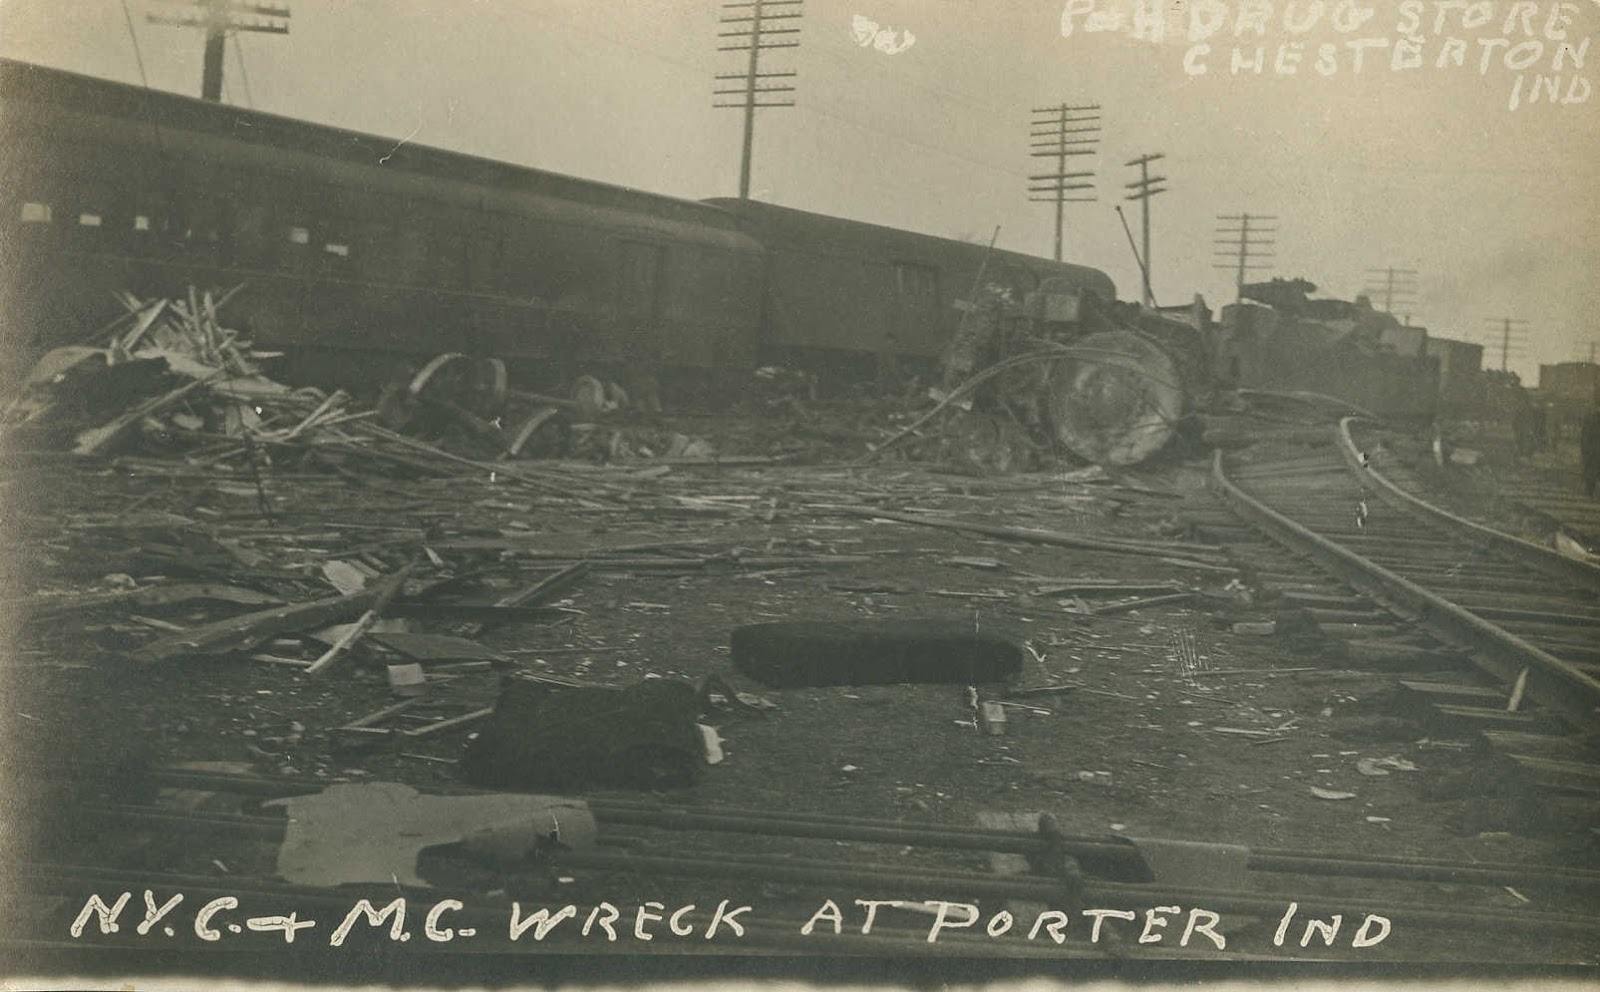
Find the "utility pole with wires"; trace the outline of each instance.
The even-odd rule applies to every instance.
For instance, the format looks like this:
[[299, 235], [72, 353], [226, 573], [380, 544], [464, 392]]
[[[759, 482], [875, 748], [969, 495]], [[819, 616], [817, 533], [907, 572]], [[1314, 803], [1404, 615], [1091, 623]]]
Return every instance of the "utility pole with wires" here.
[[766, 41], [770, 36], [799, 34], [800, 27], [786, 27], [778, 23], [802, 18], [801, 0], [750, 0], [724, 3], [723, 8], [731, 14], [721, 18], [720, 24], [741, 26], [718, 32], [718, 38], [741, 40], [737, 43], [719, 45], [718, 51], [748, 51], [745, 71], [715, 75], [716, 85], [739, 80], [743, 84], [736, 88], [714, 90], [714, 97], [723, 98], [715, 107], [744, 110], [744, 120], [739, 199], [749, 199], [755, 112], [757, 108], [794, 107], [793, 99], [779, 100], [773, 94], [793, 94], [796, 88], [788, 84], [762, 85], [762, 80], [794, 78], [795, 72], [760, 72], [759, 56], [762, 50], [798, 47], [799, 41]]
[[187, 12], [180, 14], [147, 14], [148, 21], [155, 24], [202, 29], [205, 35], [202, 99], [219, 103], [222, 99], [225, 46], [228, 35], [243, 32], [289, 34], [290, 9], [284, 4], [249, 2], [242, 0], [156, 0], [174, 6], [188, 8]]
[[1150, 163], [1164, 158], [1163, 153], [1146, 154], [1125, 164], [1140, 169], [1141, 176], [1139, 180], [1125, 184], [1128, 189], [1135, 190], [1124, 199], [1142, 201], [1142, 222], [1143, 244], [1142, 258], [1143, 290], [1143, 303], [1147, 306], [1155, 306], [1151, 278], [1153, 263], [1150, 240], [1151, 236], [1149, 201], [1154, 196], [1169, 190], [1159, 184], [1167, 180], [1162, 176], [1151, 177], [1149, 170]]
[[1272, 269], [1272, 264], [1256, 264], [1256, 260], [1276, 257], [1274, 252], [1259, 251], [1260, 247], [1275, 247], [1275, 240], [1263, 239], [1263, 235], [1276, 235], [1277, 229], [1274, 225], [1278, 218], [1274, 215], [1251, 214], [1247, 212], [1239, 215], [1216, 215], [1221, 225], [1237, 224], [1237, 227], [1218, 226], [1214, 243], [1217, 247], [1214, 253], [1218, 259], [1230, 259], [1227, 263], [1219, 261], [1214, 263], [1213, 268], [1236, 271], [1236, 300], [1242, 300], [1242, 288], [1246, 281], [1246, 271]]
[[1501, 353], [1501, 372], [1507, 371], [1509, 354], [1513, 347], [1519, 348], [1526, 342], [1521, 339], [1513, 340], [1513, 333], [1521, 334], [1529, 321], [1507, 317], [1486, 318], [1487, 323], [1501, 325], [1500, 345]]
[[1416, 279], [1418, 275], [1417, 270], [1390, 268], [1368, 269], [1368, 283], [1362, 292], [1369, 297], [1383, 300], [1383, 311], [1394, 316], [1397, 304], [1405, 312], [1408, 324], [1411, 310], [1416, 306]]
[[1095, 154], [1098, 139], [1100, 105], [1071, 106], [1063, 103], [1056, 107], [1034, 108], [1030, 134], [1030, 156], [1055, 159], [1056, 169], [1050, 173], [1028, 176], [1030, 194], [1049, 194], [1044, 196], [1030, 195], [1032, 202], [1054, 202], [1055, 208], [1054, 260], [1060, 262], [1063, 255], [1063, 205], [1068, 202], [1093, 202], [1096, 198], [1067, 196], [1069, 192], [1094, 189], [1093, 182], [1072, 182], [1095, 177], [1093, 171], [1067, 172], [1068, 157]]

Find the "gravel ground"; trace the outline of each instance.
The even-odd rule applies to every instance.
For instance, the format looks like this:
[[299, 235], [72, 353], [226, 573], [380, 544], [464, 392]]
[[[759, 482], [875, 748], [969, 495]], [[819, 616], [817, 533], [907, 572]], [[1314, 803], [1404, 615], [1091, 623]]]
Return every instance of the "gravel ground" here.
[[[324, 679], [239, 654], [138, 663], [129, 654], [173, 625], [187, 627], [258, 607], [207, 603], [74, 610], [24, 626], [28, 609], [43, 598], [175, 581], [223, 581], [293, 600], [333, 594], [320, 569], [330, 559], [400, 564], [406, 536], [417, 531], [451, 571], [481, 566], [479, 594], [492, 598], [525, 585], [567, 556], [638, 546], [633, 563], [596, 568], [565, 595], [554, 618], [491, 628], [477, 639], [511, 660], [499, 668], [436, 673], [415, 713], [449, 715], [493, 705], [502, 678], [517, 672], [622, 686], [647, 677], [720, 677], [776, 705], [764, 714], [711, 710], [725, 756], [688, 786], [645, 799], [969, 827], [991, 816], [1050, 814], [1067, 835], [1164, 838], [1357, 857], [1384, 856], [1595, 867], [1593, 823], [1560, 804], [1508, 827], [1495, 819], [1496, 804], [1535, 802], [1505, 783], [1470, 740], [1436, 736], [1399, 703], [1392, 674], [1344, 669], [1304, 635], [1235, 633], [1234, 625], [1275, 616], [1221, 551], [1188, 562], [1047, 545], [845, 514], [840, 504], [909, 511], [1099, 538], [1188, 543], [1194, 517], [1216, 512], [1201, 460], [1171, 460], [1120, 484], [1058, 472], [975, 479], [916, 464], [566, 469], [626, 492], [621, 506], [586, 507], [490, 478], [269, 477], [273, 523], [261, 520], [252, 482], [171, 472], [178, 459], [108, 468], [43, 456], [15, 459], [7, 480], [11, 545], [7, 598], [15, 604], [3, 721], [15, 804], [14, 855], [231, 877], [272, 873], [272, 850], [225, 836], [183, 836], [136, 828], [66, 832], [56, 784], [128, 762], [197, 763], [264, 776], [453, 786], [468, 727], [418, 739], [400, 751], [341, 753], [331, 731], [393, 702], [380, 657], [361, 647]], [[983, 733], [964, 685], [888, 685], [774, 689], [736, 673], [728, 656], [731, 630], [748, 622], [925, 619], [1009, 634], [1032, 649], [1015, 687], [1061, 687], [1010, 700], [1004, 734]], [[1349, 947], [1355, 922], [1393, 901], [1510, 912], [1582, 905], [1543, 890], [1254, 874], [1247, 883], [1285, 898], [1345, 903], [1347, 925], [1331, 949], [1315, 944], [1302, 954], [1362, 961], [1593, 962], [1594, 935], [1540, 935], [1514, 929], [1401, 927], [1374, 948]], [[760, 851], [839, 863], [1002, 870], [986, 856], [853, 843], [691, 836], [640, 839], [681, 854]], [[586, 876], [553, 891], [552, 899], [604, 898], [620, 906], [720, 891], [704, 880]], [[878, 891], [820, 893], [771, 883], [755, 891], [764, 915], [797, 928], [827, 896], [846, 908], [846, 928], [860, 921], [851, 899], [896, 898]], [[1172, 584], [1191, 598], [1102, 617], [1088, 611], [1116, 600], [1047, 590], [1084, 581]], [[1228, 915], [1231, 954], [1294, 953], [1299, 922], [1282, 952], [1273, 946], [1276, 917]], [[256, 650], [282, 657], [314, 658], [323, 646], [291, 637]], [[1117, 954], [1140, 952], [1135, 924], [1115, 922]], [[1085, 941], [1086, 919], [1070, 927], [1080, 951], [1109, 951]], [[910, 911], [887, 911], [912, 932], [927, 925]], [[1362, 759], [1388, 759], [1387, 775], [1363, 773]], [[1003, 700], [1008, 686], [980, 686], [982, 699]], [[413, 629], [460, 633], [450, 622], [429, 621]], [[678, 567], [640, 565], [654, 557], [679, 559]]]

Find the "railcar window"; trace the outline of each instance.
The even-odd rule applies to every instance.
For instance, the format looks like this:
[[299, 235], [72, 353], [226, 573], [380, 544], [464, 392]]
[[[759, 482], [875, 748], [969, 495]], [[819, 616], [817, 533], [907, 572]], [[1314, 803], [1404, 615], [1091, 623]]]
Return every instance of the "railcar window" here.
[[328, 221], [323, 231], [319, 231], [320, 257], [321, 261], [320, 272], [324, 275], [336, 278], [348, 278], [352, 265], [350, 260], [351, 250], [351, 243], [346, 233], [347, 227], [335, 221]]
[[272, 251], [275, 246], [271, 244], [273, 225], [268, 207], [263, 203], [250, 199], [242, 199], [233, 219], [238, 264], [254, 267], [266, 266], [272, 263]]
[[938, 280], [936, 270], [926, 266], [903, 263], [898, 263], [895, 267], [897, 291], [902, 298], [912, 300], [936, 300], [938, 296]]
[[86, 227], [97, 228], [102, 227], [102, 219], [101, 215], [95, 213], [85, 212], [80, 214], [78, 219], [80, 226]]
[[151, 219], [148, 215], [139, 214], [134, 216], [133, 221], [133, 230], [141, 232], [146, 232], [150, 231], [152, 226]]
[[52, 223], [52, 213], [50, 205], [36, 202], [24, 202], [21, 206], [21, 213], [20, 218], [22, 223]]
[[193, 225], [190, 234], [190, 249], [201, 254], [204, 259], [225, 266], [233, 266], [235, 259], [235, 244], [236, 216], [232, 201], [227, 198], [206, 195], [196, 203], [192, 216]]
[[310, 231], [308, 228], [295, 226], [288, 229], [287, 239], [291, 243], [301, 245], [306, 245], [310, 243]]
[[187, 204], [176, 196], [169, 194], [165, 219], [165, 230], [172, 249], [185, 249], [193, 233], [189, 220]]

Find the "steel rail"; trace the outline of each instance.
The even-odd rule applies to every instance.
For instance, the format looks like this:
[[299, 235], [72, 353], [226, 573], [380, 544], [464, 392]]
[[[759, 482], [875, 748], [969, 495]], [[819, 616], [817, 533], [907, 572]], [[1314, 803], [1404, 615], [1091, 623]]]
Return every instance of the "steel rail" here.
[[[1396, 924], [1487, 932], [1493, 927], [1537, 933], [1600, 934], [1600, 917], [1578, 913], [1485, 909], [1439, 909], [1433, 904], [1378, 901], [1368, 896], [1351, 896], [1346, 899], [1286, 896], [1267, 892], [1223, 891], [1144, 884], [1093, 882], [1072, 890], [1061, 880], [995, 875], [973, 880], [963, 875], [947, 879], [952, 885], [940, 894], [1032, 899], [1060, 909], [1097, 905], [1145, 907], [1173, 903], [1227, 913], [1282, 918], [1292, 901], [1307, 915], [1347, 914], [1354, 908], [1384, 916]], [[5, 866], [15, 888], [26, 890], [27, 883], [86, 884], [96, 887], [147, 885], [153, 880], [180, 888], [190, 897], [268, 895], [291, 897], [306, 906], [335, 906], [349, 910], [354, 892], [281, 883], [257, 878], [186, 875], [81, 865], [15, 864]], [[903, 881], [920, 890], [942, 880], [926, 875], [911, 875], [902, 879], [897, 871], [862, 872], [836, 868], [824, 879], [813, 867], [772, 863], [729, 863], [712, 859], [662, 856], [608, 855], [589, 859], [593, 869], [697, 879], [723, 878], [807, 886], [838, 880], [853, 886], [865, 882], [892, 884]], [[471, 922], [488, 909], [469, 908], [451, 922]], [[887, 898], [901, 898], [909, 893], [897, 888], [878, 893]], [[444, 899], [452, 890], [429, 888], [428, 893]], [[580, 861], [562, 859], [556, 863], [578, 865]]]
[[[1086, 943], [1057, 945], [1051, 940], [1030, 943], [986, 938], [981, 931], [944, 930], [935, 944], [927, 942], [927, 924], [909, 927], [880, 919], [870, 935], [846, 930], [837, 936], [825, 928], [810, 936], [799, 932], [804, 916], [782, 922], [753, 916], [739, 919], [747, 935], [741, 940], [728, 931], [728, 940], [707, 940], [700, 919], [692, 936], [670, 935], [665, 923], [657, 923], [657, 939], [646, 945], [636, 940], [609, 941], [597, 930], [592, 938], [582, 931], [584, 913], [538, 937], [510, 938], [506, 927], [513, 901], [440, 888], [398, 890], [386, 885], [375, 904], [399, 895], [435, 902], [453, 897], [465, 905], [444, 920], [451, 928], [475, 927], [480, 935], [502, 934], [485, 948], [472, 941], [411, 940], [401, 946], [390, 943], [385, 932], [377, 947], [392, 951], [471, 954], [533, 954], [572, 953], [576, 944], [586, 953], [742, 954], [787, 953], [885, 954], [1104, 959], [1109, 950]], [[284, 901], [271, 907], [286, 912], [330, 912], [337, 920], [364, 894], [359, 888], [335, 890], [243, 877], [213, 876], [108, 868], [77, 864], [0, 864], [14, 891], [45, 891], [61, 895], [64, 888], [82, 886], [101, 893], [108, 887], [174, 889], [198, 903], [214, 898], [263, 896]], [[153, 943], [125, 924], [119, 933], [77, 939], [60, 945], [79, 953], [89, 950], [210, 951], [259, 951], [269, 939], [282, 951], [282, 940], [264, 934], [244, 944], [245, 935], [230, 936], [227, 943]], [[1184, 951], [1185, 956], [1248, 960], [1282, 960], [1274, 956], [1190, 949]], [[599, 902], [552, 894], [537, 905], [553, 909], [569, 904], [589, 907]], [[50, 941], [0, 933], [0, 946], [41, 946]], [[613, 925], [622, 933], [632, 924], [627, 904]], [[327, 937], [316, 935], [307, 951], [314, 954], [326, 946]], [[1165, 958], [1162, 947], [1140, 950]], [[373, 947], [363, 941], [361, 954]], [[225, 925], [219, 916], [212, 926]]]
[[[971, 873], [950, 873], [947, 877], [963, 894], [988, 894], [1045, 901], [1065, 896], [1082, 905], [1155, 905], [1157, 901], [1274, 918], [1281, 917], [1292, 900], [1306, 913], [1346, 913], [1355, 905], [1393, 920], [1428, 926], [1523, 929], [1535, 931], [1557, 930], [1600, 935], [1600, 917], [1569, 913], [1458, 909], [1444, 911], [1431, 904], [1375, 901], [1369, 896], [1351, 896], [1345, 903], [1329, 898], [1295, 898], [1274, 893], [1182, 888], [1155, 883], [1117, 883], [1085, 880], [1079, 887], [1072, 882], [1035, 876], [975, 876]], [[808, 885], [837, 880], [849, 883], [865, 880], [893, 882], [902, 872], [820, 867], [772, 861], [727, 861], [695, 858], [606, 853], [579, 858], [569, 854], [558, 856], [558, 863], [695, 878], [720, 877]], [[924, 884], [940, 880], [931, 874], [904, 876], [909, 883]]]
[[1362, 463], [1362, 454], [1355, 442], [1349, 426], [1356, 417], [1343, 417], [1339, 424], [1340, 452], [1350, 470], [1365, 479], [1370, 479], [1377, 485], [1379, 494], [1392, 504], [1411, 510], [1435, 522], [1449, 527], [1474, 543], [1518, 561], [1551, 576], [1600, 590], [1600, 565], [1568, 557], [1556, 551], [1464, 518], [1432, 504], [1406, 491], [1371, 465]]
[[1213, 458], [1213, 480], [1224, 498], [1282, 543], [1314, 558], [1330, 572], [1384, 604], [1426, 626], [1450, 642], [1465, 648], [1472, 663], [1503, 683], [1512, 683], [1526, 670], [1526, 695], [1582, 730], [1592, 730], [1597, 724], [1596, 710], [1600, 705], [1600, 681], [1566, 662], [1411, 581], [1326, 538], [1250, 496], [1227, 477], [1220, 449]]
[[[1063, 855], [1079, 859], [1088, 875], [1102, 870], [1140, 878], [1150, 870], [1135, 843], [1051, 834], [909, 825], [889, 821], [837, 822], [822, 816], [755, 816], [738, 808], [722, 808], [704, 813], [649, 804], [619, 810], [599, 800], [589, 804], [600, 826], [638, 826], [672, 830], [702, 830], [763, 836], [796, 837], [1054, 857]], [[1253, 872], [1476, 885], [1542, 885], [1560, 889], [1600, 890], [1600, 871], [1507, 863], [1472, 863], [1376, 856], [1355, 858], [1273, 849], [1249, 850], [1244, 868]], [[281, 841], [286, 823], [282, 817], [166, 809], [124, 804], [84, 804], [83, 811], [98, 816], [199, 831], [214, 830], [274, 841]]]

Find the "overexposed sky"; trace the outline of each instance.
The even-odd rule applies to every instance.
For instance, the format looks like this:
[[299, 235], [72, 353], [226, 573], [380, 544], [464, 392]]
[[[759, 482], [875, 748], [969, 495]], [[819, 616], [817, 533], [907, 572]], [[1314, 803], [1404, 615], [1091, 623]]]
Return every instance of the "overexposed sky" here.
[[[1063, 102], [1102, 105], [1100, 154], [1069, 160], [1069, 169], [1097, 169], [1100, 202], [1067, 205], [1067, 257], [1110, 272], [1124, 298], [1137, 298], [1138, 272], [1114, 209], [1135, 173], [1124, 161], [1158, 151], [1172, 191], [1154, 199], [1154, 285], [1160, 303], [1184, 303], [1197, 291], [1216, 307], [1232, 299], [1232, 274], [1213, 269], [1215, 214], [1277, 214], [1276, 274], [1308, 277], [1330, 295], [1354, 296], [1374, 267], [1418, 269], [1415, 320], [1441, 335], [1482, 341], [1501, 315], [1528, 319], [1527, 345], [1511, 364], [1531, 382], [1535, 364], [1581, 357], [1600, 336], [1600, 54], [1600, 3], [1366, 0], [1141, 0], [1167, 9], [1166, 38], [1131, 37], [1131, 0], [804, 0], [799, 48], [764, 55], [764, 69], [797, 70], [797, 108], [758, 112], [753, 196], [770, 202], [981, 242], [1000, 225], [1000, 247], [1049, 255], [1054, 232], [1050, 206], [1027, 202], [1026, 176], [1054, 165], [1028, 156], [1030, 108]], [[713, 73], [742, 70], [740, 55], [716, 52], [719, 4], [685, 0], [294, 0], [290, 35], [245, 34], [228, 53], [228, 100], [264, 110], [694, 199], [737, 193], [740, 113], [712, 108]], [[0, 54], [131, 83], [140, 79], [122, 0], [0, 0]], [[196, 31], [146, 24], [146, 11], [178, 9], [154, 0], [127, 0], [151, 87], [198, 94], [202, 40]], [[857, 16], [897, 32], [886, 50], [858, 43]], [[1526, 102], [1537, 77], [1559, 76], [1558, 92], [1574, 102]], [[1509, 106], [1520, 77], [1522, 105]]]

